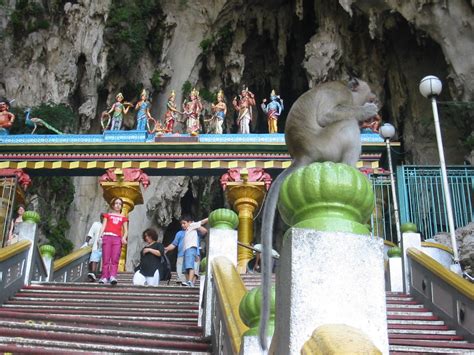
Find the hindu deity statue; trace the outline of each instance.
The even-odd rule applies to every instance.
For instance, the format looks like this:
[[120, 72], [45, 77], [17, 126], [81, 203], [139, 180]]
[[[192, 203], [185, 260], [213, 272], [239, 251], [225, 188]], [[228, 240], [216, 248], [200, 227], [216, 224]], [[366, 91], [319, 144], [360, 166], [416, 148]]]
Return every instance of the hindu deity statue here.
[[186, 119], [186, 132], [190, 134], [195, 135], [199, 132], [200, 126], [199, 120], [200, 114], [203, 108], [199, 95], [199, 90], [198, 92], [194, 87], [190, 94], [190, 101], [185, 100], [183, 104], [183, 113]]
[[233, 105], [235, 109], [238, 113], [237, 123], [239, 127], [239, 133], [244, 134], [250, 134], [250, 123], [252, 119], [252, 106], [256, 106], [255, 98], [254, 94], [249, 91], [247, 87], [244, 87], [241, 92], [241, 96], [233, 98]]
[[116, 96], [116, 101], [108, 112], [109, 116], [112, 112], [111, 125], [110, 131], [111, 130], [119, 130], [122, 128], [123, 116], [125, 114], [127, 114], [131, 106], [133, 106], [132, 104], [124, 101], [124, 98], [122, 93], [118, 93]]
[[148, 95], [147, 91], [144, 89], [142, 90], [140, 100], [136, 103], [135, 108], [135, 110], [138, 110], [136, 117], [137, 119], [137, 125], [136, 129], [139, 130], [146, 130], [147, 128], [147, 122], [149, 119], [154, 121], [150, 113], [150, 109], [151, 105], [150, 101], [148, 99]]
[[167, 102], [167, 110], [165, 114], [165, 127], [164, 131], [167, 133], [173, 133], [175, 121], [177, 120], [177, 116], [178, 114], [182, 114], [177, 108], [175, 100], [176, 98], [176, 94], [174, 90], [172, 90]]
[[267, 115], [268, 131], [270, 133], [278, 133], [278, 129], [277, 124], [278, 119], [284, 109], [284, 105], [282, 100], [279, 95], [276, 95], [275, 90], [272, 90], [270, 97], [270, 102], [266, 105], [267, 100], [263, 99], [261, 106], [263, 112]]
[[382, 118], [378, 114], [373, 117], [365, 121], [359, 123], [359, 127], [360, 127], [362, 133], [379, 133], [379, 129], [380, 127], [382, 122]]
[[9, 130], [13, 124], [13, 123], [15, 119], [15, 115], [10, 112], [9, 113], [10, 103], [7, 99], [3, 98], [0, 98], [0, 133], [8, 134]]
[[226, 106], [223, 90], [219, 90], [217, 94], [217, 103], [215, 104], [211, 104], [211, 109], [213, 114], [212, 118], [215, 123], [215, 133], [218, 134], [222, 134], [223, 132], [223, 124], [226, 116], [227, 110], [227, 104]]

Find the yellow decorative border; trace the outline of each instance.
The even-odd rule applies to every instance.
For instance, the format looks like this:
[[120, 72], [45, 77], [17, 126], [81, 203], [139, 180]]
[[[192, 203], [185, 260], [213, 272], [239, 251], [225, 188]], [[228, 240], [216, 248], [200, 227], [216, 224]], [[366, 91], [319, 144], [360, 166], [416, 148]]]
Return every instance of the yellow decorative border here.
[[450, 285], [456, 289], [471, 300], [474, 300], [474, 285], [460, 276], [444, 267], [429, 256], [421, 251], [415, 248], [408, 248], [407, 251], [408, 255], [415, 261], [426, 268], [434, 274]]
[[77, 250], [68, 255], [65, 256], [59, 259], [54, 262], [54, 272], [55, 272], [61, 269], [70, 264], [81, 257], [89, 253], [91, 253], [93, 247], [89, 246]]
[[453, 255], [453, 250], [447, 246], [444, 245], [440, 243], [432, 242], [422, 242], [421, 245], [423, 247], [428, 247], [440, 249], [445, 251]]
[[21, 240], [21, 241], [0, 249], [0, 262], [4, 261], [22, 252], [30, 247], [31, 243], [31, 241], [27, 240]]
[[[0, 162], [0, 169], [47, 169], [51, 170], [58, 169], [65, 169], [69, 170], [78, 169], [106, 169], [114, 167], [119, 168], [158, 169], [219, 169], [242, 168], [253, 168], [257, 167], [267, 169], [272, 168], [281, 169], [285, 169], [291, 165], [291, 160], [252, 160], [248, 161], [242, 160], [231, 160], [233, 161], [219, 160], [215, 161], [209, 160], [161, 161], [135, 161], [131, 160], [123, 161], [84, 161], [80, 160], [72, 161], [65, 161], [60, 160], [56, 161], [6, 161]], [[358, 168], [378, 168], [378, 162], [364, 161], [360, 161], [356, 164]]]
[[238, 354], [240, 352], [242, 337], [245, 332], [249, 329], [241, 320], [239, 312], [239, 306], [242, 299], [245, 295], [247, 290], [235, 266], [226, 258], [221, 256], [213, 259], [212, 263], [214, 279], [219, 297], [220, 306], [223, 312], [223, 317], [230, 336], [234, 354]]

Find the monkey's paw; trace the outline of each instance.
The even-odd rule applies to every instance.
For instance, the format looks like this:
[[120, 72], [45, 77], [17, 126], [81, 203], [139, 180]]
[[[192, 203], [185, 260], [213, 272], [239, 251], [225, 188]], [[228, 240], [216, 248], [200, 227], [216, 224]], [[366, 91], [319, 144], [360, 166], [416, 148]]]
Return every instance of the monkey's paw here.
[[363, 120], [376, 116], [378, 112], [378, 107], [376, 104], [372, 103], [365, 103], [363, 106]]

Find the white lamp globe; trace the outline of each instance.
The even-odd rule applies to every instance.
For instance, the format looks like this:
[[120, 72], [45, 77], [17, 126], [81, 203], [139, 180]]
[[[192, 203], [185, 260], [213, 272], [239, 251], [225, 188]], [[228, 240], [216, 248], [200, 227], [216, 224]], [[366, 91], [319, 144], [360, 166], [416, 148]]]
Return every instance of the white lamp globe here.
[[395, 128], [392, 124], [388, 123], [385, 123], [380, 127], [379, 132], [380, 136], [385, 140], [386, 139], [390, 139], [394, 137], [395, 133]]
[[420, 93], [425, 97], [428, 98], [434, 96], [436, 96], [440, 94], [442, 90], [442, 84], [441, 80], [437, 77], [432, 75], [429, 75], [421, 79], [419, 86]]

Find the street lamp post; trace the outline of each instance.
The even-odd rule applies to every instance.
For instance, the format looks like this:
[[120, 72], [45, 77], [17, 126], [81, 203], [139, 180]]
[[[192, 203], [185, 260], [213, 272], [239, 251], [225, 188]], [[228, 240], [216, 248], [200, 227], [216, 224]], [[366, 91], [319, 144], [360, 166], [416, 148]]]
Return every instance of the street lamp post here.
[[445, 159], [439, 120], [436, 97], [441, 93], [442, 85], [440, 79], [435, 76], [430, 75], [423, 78], [420, 82], [419, 89], [421, 94], [425, 97], [431, 99], [432, 108], [434, 119], [437, 142], [444, 192], [445, 197], [447, 214], [453, 252], [454, 261], [454, 265], [451, 265], [451, 270], [460, 274], [462, 273], [459, 263], [459, 258], [455, 233], [454, 221], [452, 207], [451, 196], [448, 184]]
[[395, 127], [389, 123], [385, 123], [380, 129], [380, 135], [384, 140], [386, 144], [387, 153], [389, 165], [390, 175], [391, 188], [393, 204], [395, 219], [397, 238], [397, 243], [400, 243], [402, 241], [401, 236], [400, 222], [399, 215], [398, 203], [395, 185], [395, 181], [393, 172], [393, 168], [391, 155], [390, 140], [395, 134]]

